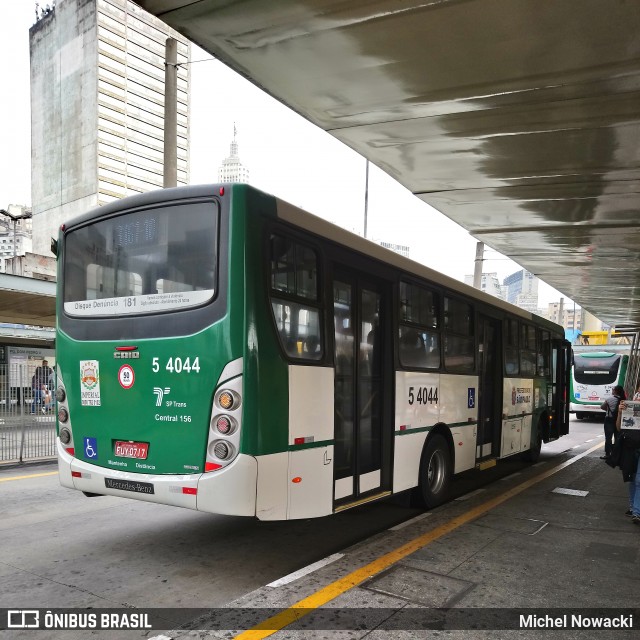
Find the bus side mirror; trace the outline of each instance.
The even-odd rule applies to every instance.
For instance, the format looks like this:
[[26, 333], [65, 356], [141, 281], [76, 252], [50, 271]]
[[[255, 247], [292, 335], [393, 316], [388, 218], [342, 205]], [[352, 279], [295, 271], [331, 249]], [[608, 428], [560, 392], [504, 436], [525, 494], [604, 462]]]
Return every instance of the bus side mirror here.
[[50, 248], [51, 246], [51, 251], [57, 258], [58, 254], [58, 242], [55, 238], [51, 237], [51, 243]]

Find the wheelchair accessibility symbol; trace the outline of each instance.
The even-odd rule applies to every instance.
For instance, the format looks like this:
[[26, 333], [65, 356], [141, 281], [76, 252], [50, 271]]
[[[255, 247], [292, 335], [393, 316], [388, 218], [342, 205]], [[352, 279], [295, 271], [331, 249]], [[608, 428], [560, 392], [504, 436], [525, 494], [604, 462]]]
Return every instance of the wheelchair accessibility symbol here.
[[98, 457], [97, 440], [96, 438], [88, 437], [84, 437], [84, 448], [85, 458], [94, 459]]

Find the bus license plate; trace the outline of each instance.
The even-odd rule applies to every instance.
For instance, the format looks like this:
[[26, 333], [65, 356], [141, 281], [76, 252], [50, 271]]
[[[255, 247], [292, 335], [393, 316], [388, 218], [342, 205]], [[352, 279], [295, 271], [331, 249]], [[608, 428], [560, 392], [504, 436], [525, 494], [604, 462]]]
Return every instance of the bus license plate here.
[[147, 459], [149, 443], [121, 441], [116, 441], [114, 455], [121, 457], [125, 457], [139, 459]]

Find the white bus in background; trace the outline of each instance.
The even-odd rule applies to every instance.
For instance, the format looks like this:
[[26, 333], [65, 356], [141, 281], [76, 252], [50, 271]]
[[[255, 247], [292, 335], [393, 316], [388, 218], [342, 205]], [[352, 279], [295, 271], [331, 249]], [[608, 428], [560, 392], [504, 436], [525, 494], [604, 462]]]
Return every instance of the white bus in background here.
[[573, 364], [571, 370], [571, 391], [570, 412], [575, 414], [577, 419], [583, 419], [589, 417], [604, 418], [604, 411], [600, 408], [606, 398], [612, 395], [613, 388], [617, 385], [624, 386], [628, 363], [630, 349], [629, 345], [595, 345], [591, 347], [585, 346], [573, 346]]

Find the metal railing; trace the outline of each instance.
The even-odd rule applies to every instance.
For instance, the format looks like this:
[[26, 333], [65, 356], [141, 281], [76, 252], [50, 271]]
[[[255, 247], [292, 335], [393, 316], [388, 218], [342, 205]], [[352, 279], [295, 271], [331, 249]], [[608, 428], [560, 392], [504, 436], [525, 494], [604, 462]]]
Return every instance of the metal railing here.
[[0, 462], [23, 462], [41, 459], [49, 459], [56, 456], [55, 407], [54, 389], [50, 390], [51, 396], [47, 394], [49, 384], [37, 394], [33, 388], [32, 381], [38, 363], [26, 363], [0, 365]]

